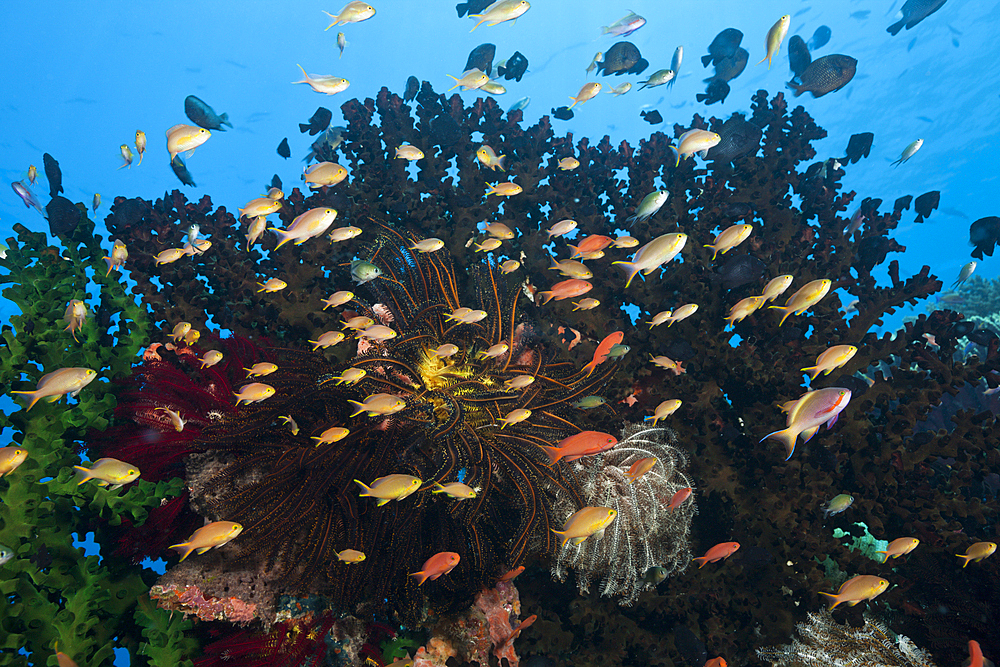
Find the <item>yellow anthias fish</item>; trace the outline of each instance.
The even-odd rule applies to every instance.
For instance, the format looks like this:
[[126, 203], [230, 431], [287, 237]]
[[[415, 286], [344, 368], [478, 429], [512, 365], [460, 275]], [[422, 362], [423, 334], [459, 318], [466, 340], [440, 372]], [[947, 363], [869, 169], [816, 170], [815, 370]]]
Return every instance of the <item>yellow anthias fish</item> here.
[[172, 263], [187, 255], [184, 249], [180, 248], [170, 248], [172, 249], [163, 250], [155, 256], [155, 263], [156, 265]]
[[409, 247], [410, 250], [422, 253], [435, 252], [441, 250], [444, 246], [444, 241], [437, 238], [428, 238], [417, 242], [413, 242]]
[[464, 91], [479, 89], [489, 81], [488, 75], [476, 67], [464, 73], [461, 78], [455, 77], [449, 74], [447, 76], [455, 81], [455, 85], [449, 88], [447, 92], [459, 87]]
[[770, 28], [766, 36], [766, 55], [757, 65], [761, 64], [766, 60], [768, 63], [768, 70], [770, 68], [773, 57], [778, 53], [781, 44], [788, 32], [791, 18], [789, 15], [784, 15]]
[[347, 303], [355, 297], [354, 293], [349, 291], [338, 291], [333, 294], [322, 302], [324, 305], [323, 311], [328, 307], [338, 307]]
[[311, 437], [312, 440], [316, 441], [315, 446], [319, 446], [325, 444], [332, 444], [337, 442], [349, 435], [350, 430], [344, 427], [338, 427], [334, 426], [325, 430], [318, 436]]
[[136, 150], [139, 156], [139, 161], [137, 166], [141, 164], [146, 148], [146, 136], [144, 132], [138, 129], [135, 134], [135, 142]]
[[341, 227], [333, 230], [328, 236], [329, 239], [334, 242], [341, 242], [349, 240], [361, 234], [362, 230], [359, 228], [351, 226]]
[[698, 310], [699, 306], [698, 304], [690, 303], [691, 304], [686, 304], [672, 311], [672, 312], [668, 319], [668, 328], [672, 326], [673, 324], [681, 321], [691, 316]]
[[963, 569], [972, 561], [981, 561], [994, 553], [997, 548], [997, 544], [993, 542], [977, 542], [970, 546], [967, 550], [965, 554], [956, 554], [957, 558], [964, 559], [963, 565]]
[[360, 563], [366, 559], [366, 555], [360, 551], [352, 549], [346, 549], [337, 553], [338, 560], [345, 563], [351, 564]]
[[679, 165], [680, 160], [694, 155], [696, 153], [700, 153], [704, 159], [709, 149], [717, 145], [721, 140], [721, 136], [716, 133], [698, 129], [693, 129], [681, 135], [679, 139], [677, 147], [674, 149], [677, 154], [677, 160], [675, 166]]
[[681, 252], [688, 238], [686, 234], [678, 233], [673, 233], [660, 236], [646, 244], [635, 253], [631, 262], [615, 261], [612, 265], [621, 265], [628, 275], [625, 287], [629, 286], [632, 280], [640, 271], [645, 275], [649, 275], [663, 264], [669, 261]]
[[166, 407], [159, 407], [155, 410], [164, 412], [168, 420], [175, 431], [182, 432], [186, 423], [179, 413]]
[[238, 536], [243, 531], [243, 526], [239, 523], [228, 521], [216, 521], [207, 524], [194, 532], [185, 542], [167, 547], [179, 551], [182, 563], [192, 552], [196, 552], [200, 555], [211, 549], [223, 546]]
[[719, 233], [712, 245], [705, 245], [704, 247], [713, 249], [713, 254], [711, 262], [715, 260], [718, 254], [724, 254], [731, 249], [736, 247], [748, 238], [753, 229], [753, 225], [747, 224], [734, 225]]
[[307, 341], [313, 345], [312, 351], [315, 351], [319, 349], [334, 346], [345, 340], [345, 334], [341, 331], [327, 331], [320, 335], [320, 336], [316, 341], [311, 340]]
[[574, 170], [580, 166], [579, 160], [574, 157], [565, 157], [558, 161], [557, 165], [560, 170], [567, 171]]
[[350, 329], [355, 331], [365, 329], [375, 324], [374, 320], [366, 316], [356, 316], [346, 320], [341, 320], [342, 330]]
[[854, 357], [858, 350], [857, 347], [850, 345], [837, 345], [829, 348], [820, 354], [817, 358], [814, 366], [803, 368], [801, 370], [810, 374], [810, 380], [814, 380], [821, 373], [828, 375], [835, 369], [843, 366]]
[[764, 302], [762, 296], [751, 296], [743, 299], [736, 303], [730, 310], [725, 320], [729, 326], [734, 326], [736, 322], [741, 321], [760, 307]]
[[593, 309], [599, 306], [601, 302], [597, 299], [593, 298], [585, 298], [577, 302], [572, 302], [575, 307], [573, 310], [575, 311], [580, 310], [588, 310]]
[[130, 168], [134, 158], [133, 154], [131, 150], [127, 144], [122, 144], [120, 147], [120, 152], [123, 162], [123, 164], [117, 169], [126, 168]]
[[617, 511], [611, 508], [588, 506], [574, 513], [565, 523], [561, 531], [550, 529], [554, 533], [562, 538], [561, 547], [571, 540], [577, 546], [593, 535], [598, 540], [603, 536], [604, 531], [617, 516]]
[[511, 259], [507, 259], [500, 265], [500, 269], [502, 273], [507, 274], [511, 273], [517, 270], [521, 265], [519, 261]]
[[297, 216], [287, 229], [269, 228], [279, 239], [276, 250], [289, 241], [293, 241], [295, 245], [299, 245], [312, 238], [320, 236], [327, 231], [336, 219], [338, 212], [331, 208], [314, 208]]
[[257, 282], [256, 284], [261, 288], [257, 290], [258, 293], [262, 292], [271, 293], [277, 292], [286, 288], [288, 283], [280, 279], [272, 277], [263, 283]]
[[[357, 0], [353, 0], [346, 5], [336, 16], [325, 11], [322, 11], [334, 21], [325, 29], [325, 31], [337, 25], [361, 22], [373, 17], [377, 12], [370, 4]], [[343, 50], [341, 47], [341, 56]]]
[[402, 144], [395, 149], [395, 154], [394, 159], [402, 159], [412, 161], [423, 159], [426, 155], [420, 149], [415, 146], [408, 144]]
[[330, 378], [330, 380], [336, 380], [338, 385], [345, 384], [351, 385], [357, 383], [367, 375], [367, 370], [352, 367], [344, 370], [341, 375]]
[[502, 85], [493, 81], [488, 81], [478, 89], [491, 95], [499, 95], [504, 94], [507, 92], [506, 88]]
[[532, 412], [531, 410], [522, 408], [511, 411], [504, 417], [498, 420], [501, 424], [501, 430], [509, 425], [525, 421], [531, 416]]
[[455, 355], [460, 349], [457, 345], [449, 343], [439, 345], [437, 348], [430, 349], [429, 353], [439, 358], [446, 358]]
[[281, 209], [282, 205], [281, 200], [275, 200], [269, 197], [255, 198], [249, 202], [242, 208], [238, 209], [240, 218], [252, 218], [260, 216], [267, 216]]
[[249, 252], [252, 246], [256, 243], [266, 230], [266, 226], [267, 222], [266, 217], [260, 216], [251, 219], [248, 228], [248, 232], [245, 236], [246, 242], [246, 250]]
[[829, 387], [807, 392], [795, 401], [790, 401], [781, 406], [788, 414], [785, 429], [767, 434], [761, 441], [771, 438], [778, 440], [784, 444], [787, 456], [786, 460], [790, 459], [794, 452], [798, 437], [802, 436], [804, 442], [808, 442], [825, 422], [830, 429], [837, 422], [840, 413], [849, 405], [852, 394], [850, 390], [840, 387]]
[[826, 596], [831, 599], [830, 610], [842, 603], [846, 603], [851, 607], [862, 601], [873, 599], [886, 590], [889, 584], [888, 580], [872, 575], [860, 575], [847, 580], [840, 588], [836, 595], [820, 591], [820, 595]]
[[348, 400], [355, 410], [349, 417], [354, 417], [364, 412], [370, 417], [389, 415], [397, 413], [406, 408], [406, 403], [401, 399], [394, 395], [383, 393], [376, 393], [365, 398], [363, 402]]
[[67, 324], [64, 330], [70, 331], [75, 341], [78, 341], [76, 333], [84, 324], [88, 314], [87, 308], [83, 300], [73, 299], [68, 304], [64, 314], [64, 320]]
[[479, 19], [475, 26], [469, 32], [473, 31], [485, 22], [491, 27], [506, 21], [514, 21], [530, 9], [530, 3], [525, 0], [499, 0], [491, 4], [480, 14], [469, 14], [470, 18]]
[[577, 221], [570, 219], [564, 219], [552, 225], [547, 231], [548, 236], [550, 239], [555, 236], [562, 236], [576, 229], [578, 225]]
[[682, 405], [682, 401], [678, 399], [671, 399], [662, 402], [656, 407], [652, 416], [644, 417], [644, 421], [653, 420], [653, 426], [656, 426], [659, 420], [667, 417], [673, 414]]
[[653, 318], [646, 324], [650, 324], [650, 329], [663, 324], [669, 322], [672, 315], [672, 311], [666, 310], [668, 311], [662, 311], [653, 316]]
[[606, 92], [613, 95], [618, 96], [622, 95], [630, 91], [632, 87], [631, 83], [626, 82], [616, 87], [612, 87]]
[[761, 296], [764, 303], [772, 301], [785, 292], [789, 288], [793, 281], [793, 276], [788, 274], [777, 277], [769, 281], [765, 287]]
[[293, 85], [303, 83], [307, 84], [316, 92], [331, 95], [341, 92], [349, 87], [350, 83], [347, 79], [330, 75], [309, 75], [299, 63], [297, 65], [303, 73], [304, 79], [292, 82]]
[[574, 260], [567, 260], [557, 261], [554, 257], [550, 257], [551, 264], [548, 270], [556, 270], [562, 275], [570, 278], [585, 279], [593, 277], [593, 272], [582, 263]]
[[77, 474], [78, 486], [92, 479], [97, 480], [98, 486], [109, 486], [109, 490], [115, 490], [139, 478], [140, 472], [137, 467], [113, 458], [102, 458], [94, 462], [89, 469], [82, 466], [73, 466]]
[[363, 490], [358, 496], [378, 498], [377, 506], [381, 507], [392, 500], [400, 501], [413, 494], [420, 488], [422, 481], [418, 478], [410, 475], [400, 474], [392, 474], [375, 479], [369, 486], [358, 480], [354, 480]]
[[507, 225], [501, 222], [493, 222], [485, 225], [484, 231], [491, 236], [503, 240], [513, 239], [516, 235], [514, 231]]
[[471, 499], [477, 497], [476, 491], [464, 483], [454, 482], [443, 485], [435, 481], [432, 493], [437, 494], [445, 494], [452, 498], [459, 499]]
[[69, 367], [56, 370], [41, 377], [34, 391], [12, 391], [11, 394], [20, 394], [30, 397], [30, 401], [26, 409], [28, 412], [41, 398], [49, 398], [53, 402], [67, 394], [74, 397], [97, 377], [97, 372], [91, 369], [76, 367]]
[[310, 189], [317, 189], [324, 186], [332, 186], [341, 182], [348, 176], [348, 172], [346, 168], [336, 163], [328, 162], [320, 162], [305, 169], [302, 178]]
[[0, 477], [10, 474], [15, 470], [26, 460], [28, 453], [24, 448], [14, 446], [0, 447]]
[[202, 369], [216, 365], [223, 359], [223, 353], [215, 350], [210, 350], [204, 354], [201, 360], [202, 365]]
[[890, 557], [895, 558], [905, 555], [913, 551], [919, 544], [920, 540], [913, 537], [902, 537], [894, 540], [888, 544], [887, 548], [883, 551], [876, 551], [876, 553], [884, 554], [885, 558], [883, 562], [887, 562]]
[[509, 389], [521, 389], [528, 386], [534, 382], [535, 378], [530, 375], [519, 375], [504, 382], [504, 386]]
[[497, 155], [491, 146], [483, 144], [476, 152], [476, 156], [480, 163], [492, 170], [498, 168], [502, 171], [505, 171], [504, 165], [505, 155]]
[[380, 341], [387, 340], [397, 337], [397, 332], [387, 326], [375, 324], [355, 333], [358, 339], [363, 338], [374, 341]]
[[128, 253], [126, 245], [121, 240], [115, 240], [110, 256], [102, 257], [108, 265], [107, 277], [113, 269], [121, 270], [128, 258]]
[[487, 238], [482, 243], [474, 244], [477, 252], [491, 252], [501, 247], [502, 241], [497, 238]]
[[639, 245], [639, 241], [633, 237], [629, 236], [619, 236], [614, 241], [611, 246], [613, 248], [626, 249], [638, 246]]
[[280, 415], [278, 418], [286, 425], [288, 426], [290, 431], [293, 436], [298, 434], [300, 430], [298, 425], [292, 415]]
[[197, 147], [205, 143], [211, 135], [211, 132], [203, 128], [184, 124], [178, 124], [166, 130], [167, 146], [171, 161], [179, 154], [187, 152], [189, 157]]
[[278, 366], [276, 364], [268, 362], [259, 362], [248, 368], [242, 369], [247, 372], [247, 378], [254, 376], [259, 377], [268, 375], [278, 370]]
[[96, 213], [97, 209], [101, 206], [102, 197], [100, 193], [95, 193], [93, 198], [92, 205], [92, 211]]
[[488, 358], [496, 358], [504, 355], [508, 351], [509, 347], [506, 343], [497, 343], [486, 350], [478, 352], [478, 356], [483, 359]]
[[584, 85], [580, 90], [576, 96], [570, 96], [570, 99], [575, 100], [569, 109], [572, 109], [576, 104], [585, 102], [597, 96], [600, 92], [602, 88], [602, 84], [597, 82], [591, 82]]
[[486, 194], [487, 198], [491, 194], [508, 197], [516, 195], [522, 192], [521, 186], [515, 183], [509, 182], [502, 182], [495, 184], [487, 184], [489, 188]]
[[274, 395], [276, 390], [272, 386], [262, 383], [255, 382], [243, 386], [238, 393], [234, 392], [234, 396], [238, 399], [236, 405], [260, 402]]
[[829, 292], [832, 282], [828, 279], [822, 279], [809, 282], [792, 295], [786, 302], [785, 306], [770, 306], [769, 308], [784, 311], [784, 315], [779, 323], [779, 327], [792, 314], [800, 315], [820, 301]]

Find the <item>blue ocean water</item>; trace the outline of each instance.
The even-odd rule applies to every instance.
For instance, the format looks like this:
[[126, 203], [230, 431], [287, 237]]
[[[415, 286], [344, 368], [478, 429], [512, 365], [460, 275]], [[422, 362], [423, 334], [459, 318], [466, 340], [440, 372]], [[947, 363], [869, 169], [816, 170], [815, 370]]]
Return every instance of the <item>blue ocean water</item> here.
[[[852, 133], [875, 132], [871, 157], [845, 167], [844, 189], [883, 199], [888, 205], [899, 196], [941, 190], [941, 208], [922, 224], [913, 224], [912, 210], [892, 236], [908, 249], [899, 256], [902, 276], [917, 272], [925, 263], [948, 285], [969, 259], [968, 224], [996, 212], [996, 123], [997, 111], [995, 27], [1000, 23], [1000, 1], [951, 0], [920, 24], [893, 37], [885, 32], [903, 3], [899, 0], [863, 1], [635, 1], [625, 7], [605, 2], [537, 1], [518, 21], [470, 31], [473, 21], [456, 17], [454, 2], [377, 1], [377, 16], [366, 22], [323, 31], [341, 4], [241, 2], [139, 4], [134, 2], [16, 4], [6, 7], [2, 37], [7, 63], [0, 114], [3, 192], [0, 196], [0, 239], [7, 239], [15, 222], [34, 230], [47, 230], [46, 220], [23, 205], [10, 187], [48, 152], [60, 162], [67, 198], [88, 203], [97, 191], [105, 199], [96, 217], [103, 220], [115, 195], [153, 199], [179, 187], [191, 201], [205, 194], [231, 211], [260, 194], [275, 173], [291, 188], [296, 185], [311, 138], [296, 129], [321, 105], [334, 111], [333, 125], [342, 125], [338, 106], [349, 99], [374, 97], [382, 86], [401, 94], [408, 75], [430, 82], [439, 93], [452, 86], [448, 74], [460, 76], [469, 52], [484, 41], [497, 45], [495, 63], [519, 50], [530, 60], [522, 82], [504, 81], [507, 92], [497, 100], [504, 109], [523, 97], [531, 97], [523, 119], [526, 126], [569, 100], [587, 80], [617, 85], [630, 80], [634, 89], [619, 98], [604, 94], [576, 108], [574, 119], [552, 121], [557, 133], [633, 144], [655, 132], [689, 124], [693, 113], [721, 118], [747, 109], [756, 90], [788, 91], [787, 40], [771, 67], [756, 64], [764, 55], [764, 34], [781, 14], [791, 14], [790, 34], [808, 39], [819, 26], [829, 26], [833, 37], [812, 55], [846, 54], [858, 59], [858, 74], [845, 89], [817, 99], [808, 94], [792, 99], [789, 106], [803, 105], [829, 136], [816, 144], [817, 160], [842, 156]], [[186, 121], [183, 99], [192, 93], [227, 115], [235, 127], [217, 133], [186, 162], [198, 186], [182, 187], [169, 167], [163, 131]], [[699, 61], [713, 37], [726, 26], [742, 29], [751, 61], [724, 103], [707, 107], [695, 101], [710, 73]], [[643, 75], [603, 78], [584, 72], [596, 53], [619, 40], [599, 30], [622, 17], [630, 8], [649, 21], [629, 38], [651, 65]], [[342, 76], [352, 83], [346, 91], [330, 98], [291, 82], [300, 79], [299, 63], [309, 72]], [[637, 82], [653, 71], [668, 67], [676, 46], [684, 46], [685, 57], [675, 86], [638, 90]], [[132, 142], [137, 128], [145, 131], [150, 145], [142, 164], [120, 170], [119, 145]], [[923, 149], [904, 165], [889, 166], [909, 143], [924, 138]], [[987, 257], [976, 270], [984, 279], [1000, 276], [1000, 262]], [[658, 109], [665, 122], [652, 127], [639, 112]], [[283, 160], [274, 150], [287, 136], [292, 158]], [[344, 31], [348, 44], [341, 58], [335, 42], [338, 31]], [[0, 300], [0, 317], [5, 321], [16, 310]], [[484, 93], [472, 91], [461, 94], [466, 105]], [[45, 205], [44, 177], [35, 191]], [[875, 274], [885, 279], [885, 264]]]

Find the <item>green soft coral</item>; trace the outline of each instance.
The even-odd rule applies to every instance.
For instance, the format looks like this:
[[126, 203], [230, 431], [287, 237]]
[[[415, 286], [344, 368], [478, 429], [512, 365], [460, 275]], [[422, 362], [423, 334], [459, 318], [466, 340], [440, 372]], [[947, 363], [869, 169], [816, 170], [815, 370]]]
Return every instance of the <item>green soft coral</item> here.
[[[114, 492], [94, 484], [76, 485], [71, 467], [80, 463], [77, 446], [88, 431], [107, 427], [116, 403], [110, 380], [127, 375], [147, 340], [150, 326], [146, 314], [127, 293], [117, 273], [107, 275], [98, 238], [92, 234], [93, 224], [88, 219], [74, 241], [63, 239], [64, 247], [49, 246], [45, 235], [14, 225], [18, 236], [0, 263], [9, 273], [0, 277], [4, 297], [21, 309], [0, 332], [0, 378], [6, 389], [32, 390], [41, 375], [63, 367], [77, 366], [96, 369], [99, 379], [84, 388], [76, 399], [37, 403], [29, 412], [23, 408], [0, 416], [0, 426], [14, 429], [13, 442], [27, 449], [30, 456], [16, 471], [0, 480], [0, 542], [14, 549], [15, 557], [0, 569], [0, 591], [10, 603], [0, 606], [0, 651], [4, 664], [43, 665], [52, 660], [55, 646], [82, 665], [111, 664], [115, 643], [147, 657], [153, 665], [181, 665], [194, 648], [182, 633], [188, 625], [171, 619], [152, 605], [139, 569], [87, 555], [73, 543], [95, 525], [119, 525], [124, 517], [137, 526], [145, 522], [150, 508], [183, 491], [182, 480], [154, 483], [141, 480]], [[70, 299], [84, 299], [92, 312], [74, 340], [61, 318]], [[126, 613], [142, 601], [133, 614]]]
[[848, 547], [851, 551], [859, 551], [865, 556], [880, 563], [884, 561], [885, 557], [878, 551], [885, 551], [888, 545], [887, 541], [877, 539], [870, 533], [866, 524], [862, 523], [854, 523], [853, 525], [863, 529], [863, 535], [859, 536], [853, 535], [838, 528], [834, 530], [833, 536], [839, 540], [845, 537], [851, 537], [850, 542], [845, 541], [844, 545]]

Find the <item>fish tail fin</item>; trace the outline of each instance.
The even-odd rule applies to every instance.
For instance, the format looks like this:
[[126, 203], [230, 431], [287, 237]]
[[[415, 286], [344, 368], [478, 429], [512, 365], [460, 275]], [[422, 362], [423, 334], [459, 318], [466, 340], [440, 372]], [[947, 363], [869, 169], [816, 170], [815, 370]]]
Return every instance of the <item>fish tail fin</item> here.
[[554, 529], [550, 529], [553, 533], [560, 537], [561, 539], [560, 547], [565, 546], [566, 542], [568, 542], [571, 538], [566, 535], [566, 531], [559, 531]]
[[568, 248], [572, 250], [571, 260], [581, 256], [582, 254], [578, 246], [568, 245]]
[[102, 259], [107, 262], [108, 268], [106, 273], [106, 277], [109, 276], [113, 268], [113, 259], [109, 256], [104, 256]]
[[78, 486], [93, 478], [90, 470], [82, 466], [73, 466], [76, 473], [77, 482]]
[[769, 309], [777, 309], [785, 312], [779, 323], [779, 328], [787, 318], [787, 317], [791, 315], [794, 309], [795, 308], [784, 306], [769, 306]]
[[438, 482], [434, 482], [432, 486], [434, 487], [431, 492], [435, 494], [441, 493], [445, 493], [446, 491], [443, 485]]
[[479, 21], [473, 27], [470, 31], [470, 33], [475, 31], [481, 24], [488, 20], [488, 18], [481, 14], [469, 14], [469, 17], [479, 19]]
[[20, 394], [32, 397], [25, 411], [29, 411], [42, 397], [37, 391], [13, 391], [10, 393], [16, 394]]
[[713, 249], [713, 255], [711, 261], [715, 260], [719, 252], [715, 245], [705, 245], [702, 247], [711, 248]]
[[549, 446], [540, 446], [543, 451], [548, 455], [549, 459], [549, 465], [553, 465], [559, 461], [562, 457], [562, 452], [558, 448]]
[[336, 16], [324, 10], [321, 10], [328, 16], [332, 19], [334, 19], [333, 23], [332, 23], [323, 31], [327, 31], [331, 28], [338, 24], [340, 20], [339, 20], [338, 16]]
[[355, 479], [353, 481], [360, 486], [364, 490], [358, 496], [365, 497], [369, 497], [373, 496], [372, 490], [373, 489], [359, 480]]
[[712, 55], [710, 54], [708, 55], [702, 56], [701, 60], [703, 64], [704, 67], [707, 67], [712, 60]]
[[883, 554], [884, 558], [883, 563], [887, 562], [889, 557], [888, 552], [886, 551], [877, 551], [874, 553]]
[[303, 73], [304, 79], [300, 81], [293, 82], [293, 84], [304, 83], [308, 83], [309, 79], [308, 75], [304, 69], [300, 64], [297, 64], [297, 65]]
[[828, 610], [832, 610], [842, 602], [837, 595], [825, 592], [819, 592], [820, 595], [826, 596], [831, 599], [831, 604]]
[[597, 364], [597, 360], [596, 359], [583, 366], [587, 371], [585, 377], [589, 377], [593, 372], [596, 368]]
[[[767, 61], [769, 57], [766, 54], [765, 57], [760, 61], [756, 64], [758, 66], [764, 62], [766, 59]], [[769, 65], [768, 70], [770, 67], [770, 63], [769, 61]]]
[[497, 157], [496, 164], [501, 170], [502, 171], [506, 171], [504, 166], [505, 158], [506, 160], [506, 155], [501, 155]]
[[786, 86], [794, 91], [794, 96], [797, 97], [806, 91], [803, 84], [797, 84], [792, 81], [788, 81]]
[[460, 80], [460, 79], [451, 75], [446, 75], [450, 78], [451, 78], [456, 81], [456, 84], [450, 88], [445, 92], [449, 92], [454, 89], [460, 86], [461, 85]]
[[545, 305], [555, 297], [552, 291], [540, 291], [537, 296], [541, 299], [541, 304]]
[[808, 372], [810, 376], [810, 380], [813, 380], [819, 375], [821, 371], [818, 366], [808, 367], [799, 369], [804, 372]]
[[181, 558], [179, 562], [183, 562], [190, 554], [196, 550], [196, 547], [192, 546], [190, 542], [186, 542], [173, 545], [167, 548], [176, 550], [180, 555], [181, 553]]
[[350, 417], [354, 417], [366, 411], [367, 408], [360, 402], [349, 400], [347, 401], [354, 406], [355, 406], [356, 410]]
[[279, 240], [279, 243], [277, 244], [275, 249], [279, 248], [284, 244], [291, 240], [292, 240], [292, 235], [287, 231], [271, 227], [270, 230], [275, 233]]
[[902, 157], [890, 163], [890, 166], [896, 167], [897, 166], [903, 162], [903, 158]]
[[691, 560], [700, 562], [699, 569], [701, 569], [708, 562], [708, 558], [707, 556], [704, 556], [700, 557], [696, 557]]
[[965, 554], [957, 554], [955, 555], [959, 558], [964, 559], [963, 566], [963, 570], [971, 561], [972, 557]]
[[571, 104], [568, 108], [568, 110], [570, 110], [575, 106], [578, 101], [580, 101], [576, 98], [578, 97], [570, 96], [569, 95], [570, 99], [574, 100], [573, 104]]
[[618, 261], [611, 263], [614, 265], [621, 265], [628, 275], [625, 287], [627, 288], [636, 275], [640, 272], [641, 268], [635, 263], [629, 262]]
[[793, 455], [798, 433], [788, 428], [782, 430], [770, 433], [762, 438], [760, 442], [762, 442], [767, 439], [774, 439], [783, 443], [787, 453], [786, 462]]
[[[220, 124], [228, 125], [231, 129], [234, 125], [229, 121], [228, 117], [228, 113], [223, 113], [219, 116]], [[141, 155], [140, 158], [141, 160]]]
[[413, 576], [417, 581], [417, 585], [420, 586], [431, 576], [423, 571], [419, 571], [414, 573], [411, 573], [407, 576]]
[[[680, 159], [681, 155], [677, 147], [671, 144], [670, 149], [676, 154], [675, 168], [679, 166]], [[707, 98], [707, 95], [703, 96], [695, 96], [700, 97]], [[700, 99], [697, 101], [701, 101]]]
[[894, 36], [899, 33], [904, 26], [908, 18], [904, 17], [899, 21], [889, 26], [886, 30], [890, 35]]

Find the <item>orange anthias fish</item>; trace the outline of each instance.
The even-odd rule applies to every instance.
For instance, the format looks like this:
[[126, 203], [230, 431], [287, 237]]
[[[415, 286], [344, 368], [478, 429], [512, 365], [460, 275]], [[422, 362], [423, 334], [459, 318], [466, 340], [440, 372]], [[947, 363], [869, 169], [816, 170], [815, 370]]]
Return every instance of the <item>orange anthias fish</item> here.
[[559, 442], [556, 447], [540, 446], [550, 458], [550, 466], [564, 458], [569, 462], [605, 451], [613, 447], [618, 442], [616, 437], [606, 433], [594, 431], [582, 431]]
[[983, 667], [984, 663], [984, 660], [981, 648], [977, 641], [973, 640], [969, 640], [968, 645], [970, 656], [969, 661], [970, 659], [969, 667]]
[[705, 663], [704, 667], [728, 667], [725, 659], [720, 656], [715, 658], [710, 659]]
[[582, 256], [605, 249], [614, 243], [614, 239], [607, 236], [599, 235], [592, 235], [583, 239], [578, 246], [569, 245], [568, 247], [573, 250], [573, 254], [571, 255], [571, 259], [577, 259]]
[[453, 552], [440, 552], [427, 560], [423, 565], [422, 570], [408, 575], [415, 577], [418, 581], [418, 586], [423, 584], [427, 579], [435, 580], [441, 576], [449, 573], [460, 562], [460, 554]]
[[679, 490], [673, 495], [667, 509], [673, 511], [692, 495], [692, 487], [686, 487]]
[[552, 299], [561, 300], [578, 297], [590, 291], [593, 287], [592, 283], [581, 279], [570, 279], [554, 284], [551, 290], [538, 292], [538, 295], [541, 300], [543, 306]]
[[715, 562], [727, 558], [737, 551], [740, 547], [739, 543], [735, 542], [726, 542], [715, 545], [703, 556], [692, 559], [700, 562], [699, 569], [709, 562]]
[[623, 331], [616, 331], [608, 336], [600, 343], [595, 351], [593, 360], [584, 367], [587, 371], [587, 377], [589, 377], [599, 364], [603, 363], [607, 358], [607, 354], [613, 346], [620, 344], [624, 337]]
[[525, 570], [525, 565], [521, 565], [509, 571], [500, 577], [498, 581], [504, 582], [507, 581], [511, 581]]
[[834, 609], [838, 605], [846, 602], [849, 606], [853, 606], [864, 600], [872, 600], [887, 589], [889, 582], [882, 578], [871, 575], [858, 575], [846, 581], [840, 588], [836, 595], [820, 591], [820, 595], [824, 595], [830, 598], [832, 602], [830, 609]]

